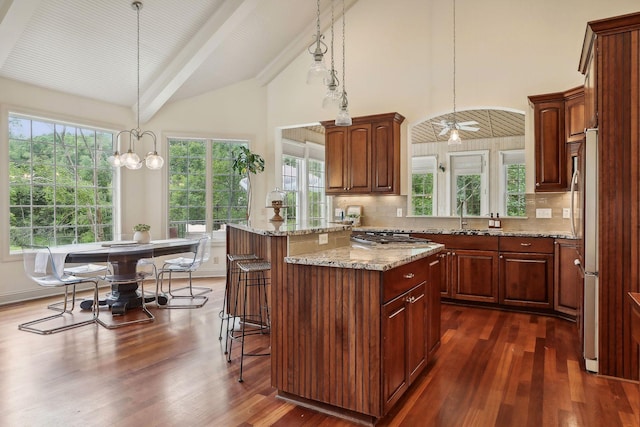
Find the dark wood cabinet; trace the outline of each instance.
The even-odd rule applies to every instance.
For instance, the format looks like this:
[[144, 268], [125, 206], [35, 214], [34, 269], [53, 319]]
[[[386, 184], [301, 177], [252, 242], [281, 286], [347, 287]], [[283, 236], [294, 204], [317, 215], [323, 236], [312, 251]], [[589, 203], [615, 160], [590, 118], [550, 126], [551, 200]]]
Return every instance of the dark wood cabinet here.
[[597, 146], [598, 170], [588, 171], [597, 174], [599, 187], [597, 207], [598, 219], [598, 278], [599, 282], [598, 333], [598, 368], [600, 374], [638, 380], [638, 345], [633, 342], [630, 325], [631, 311], [629, 305], [622, 303], [629, 292], [640, 292], [640, 235], [639, 231], [640, 193], [638, 186], [640, 179], [640, 62], [640, 12], [589, 22], [586, 29], [579, 70], [585, 75], [585, 112], [589, 126], [597, 125], [598, 131]]
[[498, 253], [494, 251], [468, 250], [457, 249], [452, 251], [451, 258], [451, 286], [452, 298], [460, 300], [476, 301], [494, 303], [498, 303], [498, 292], [497, 288], [498, 270]]
[[353, 118], [351, 127], [335, 126], [335, 121], [325, 121], [320, 123], [325, 127], [325, 158], [326, 194], [400, 194], [400, 127], [405, 118], [397, 113], [387, 113]]
[[439, 254], [429, 258], [429, 266], [428, 277], [426, 285], [427, 303], [427, 317], [428, 323], [426, 347], [429, 361], [437, 349], [439, 348], [441, 339], [441, 285], [443, 274], [442, 275], [443, 265], [442, 258]]
[[504, 305], [548, 309], [553, 309], [553, 273], [554, 249], [553, 238], [500, 237], [500, 250], [499, 273], [500, 278], [499, 293], [499, 302]]
[[348, 127], [335, 127], [327, 129], [325, 137], [325, 156], [326, 194], [340, 194], [347, 193], [352, 194], [361, 193], [365, 194], [370, 192], [370, 170], [369, 166], [371, 157], [371, 124], [361, 124]]
[[578, 150], [572, 144], [581, 142], [584, 138], [585, 110], [585, 92], [583, 87], [578, 87], [562, 92], [531, 96], [529, 98], [530, 103], [533, 107], [534, 121], [535, 163], [535, 192], [553, 192], [569, 190], [573, 170], [572, 155]]
[[578, 257], [576, 240], [557, 239], [555, 243], [554, 278], [554, 310], [569, 316], [571, 318], [576, 318], [579, 306], [582, 301], [582, 283], [580, 269], [574, 262]]
[[534, 122], [535, 157], [535, 192], [554, 192], [566, 190], [567, 184], [566, 170], [565, 133], [565, 117], [564, 100], [562, 92], [544, 95], [530, 96], [529, 100], [533, 106]]
[[422, 371], [427, 361], [426, 328], [427, 324], [426, 317], [427, 309], [426, 282], [423, 282], [398, 297], [382, 306], [382, 314], [383, 346], [382, 350], [384, 367], [383, 396], [385, 404], [385, 411], [391, 408], [408, 387]]

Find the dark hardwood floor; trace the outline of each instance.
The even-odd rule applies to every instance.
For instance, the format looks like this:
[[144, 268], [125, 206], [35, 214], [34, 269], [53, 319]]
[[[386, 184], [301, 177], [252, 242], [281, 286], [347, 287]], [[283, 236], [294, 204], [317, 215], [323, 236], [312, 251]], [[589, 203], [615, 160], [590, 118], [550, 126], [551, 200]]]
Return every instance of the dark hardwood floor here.
[[[197, 284], [209, 284], [215, 289], [204, 308], [192, 310], [152, 310], [156, 317], [155, 322], [111, 330], [91, 325], [47, 336], [18, 331], [17, 324], [47, 314], [45, 307], [51, 299], [0, 307], [0, 426], [351, 426], [348, 422], [289, 404], [275, 397], [275, 390], [270, 387], [268, 357], [245, 358], [244, 383], [237, 383], [238, 365], [235, 353], [231, 364], [227, 364], [218, 335], [223, 280], [202, 280]], [[555, 318], [447, 305], [442, 306], [442, 344], [429, 368], [389, 416], [378, 423], [385, 426], [638, 426], [640, 417], [638, 384], [589, 374], [581, 370], [575, 325]], [[253, 337], [248, 342], [252, 349], [268, 349], [268, 338]]]

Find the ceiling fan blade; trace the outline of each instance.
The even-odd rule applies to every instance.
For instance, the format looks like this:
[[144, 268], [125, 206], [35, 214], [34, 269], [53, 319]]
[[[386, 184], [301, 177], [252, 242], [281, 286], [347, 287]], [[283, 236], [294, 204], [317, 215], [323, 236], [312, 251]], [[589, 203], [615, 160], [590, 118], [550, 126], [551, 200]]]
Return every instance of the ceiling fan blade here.
[[464, 126], [476, 125], [480, 124], [476, 121], [472, 121], [474, 120], [470, 121], [460, 122], [456, 123], [460, 126]]
[[474, 132], [479, 130], [480, 129], [476, 127], [464, 126], [459, 126], [459, 129], [462, 130], [466, 131], [470, 131]]
[[444, 128], [443, 128], [441, 132], [437, 135], [439, 136], [443, 136], [450, 130], [448, 129], [450, 128], [446, 127]]
[[448, 127], [448, 124], [446, 122], [442, 121], [440, 122], [432, 122], [432, 124], [437, 126], [446, 127], [444, 128]]

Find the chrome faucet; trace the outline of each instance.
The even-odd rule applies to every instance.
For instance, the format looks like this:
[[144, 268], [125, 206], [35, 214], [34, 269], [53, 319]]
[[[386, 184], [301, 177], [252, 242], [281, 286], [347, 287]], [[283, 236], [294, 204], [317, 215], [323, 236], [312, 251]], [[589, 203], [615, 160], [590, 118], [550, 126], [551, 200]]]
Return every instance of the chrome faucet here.
[[466, 201], [467, 200], [463, 200], [458, 204], [459, 214], [459, 227], [462, 231], [467, 224], [467, 223], [464, 219], [464, 208]]

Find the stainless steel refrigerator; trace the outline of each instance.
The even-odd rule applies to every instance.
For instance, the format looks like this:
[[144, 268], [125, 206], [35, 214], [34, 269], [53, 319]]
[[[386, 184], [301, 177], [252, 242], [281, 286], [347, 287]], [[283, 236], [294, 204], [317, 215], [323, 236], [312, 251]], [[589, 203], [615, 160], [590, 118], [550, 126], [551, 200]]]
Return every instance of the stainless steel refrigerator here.
[[571, 197], [572, 207], [572, 231], [575, 237], [580, 240], [580, 256], [574, 263], [579, 267], [584, 278], [582, 293], [582, 305], [579, 309], [578, 320], [581, 324], [581, 339], [586, 370], [598, 373], [598, 296], [599, 292], [598, 273], [598, 135], [597, 129], [587, 129], [585, 142], [581, 151], [582, 158], [574, 172]]

